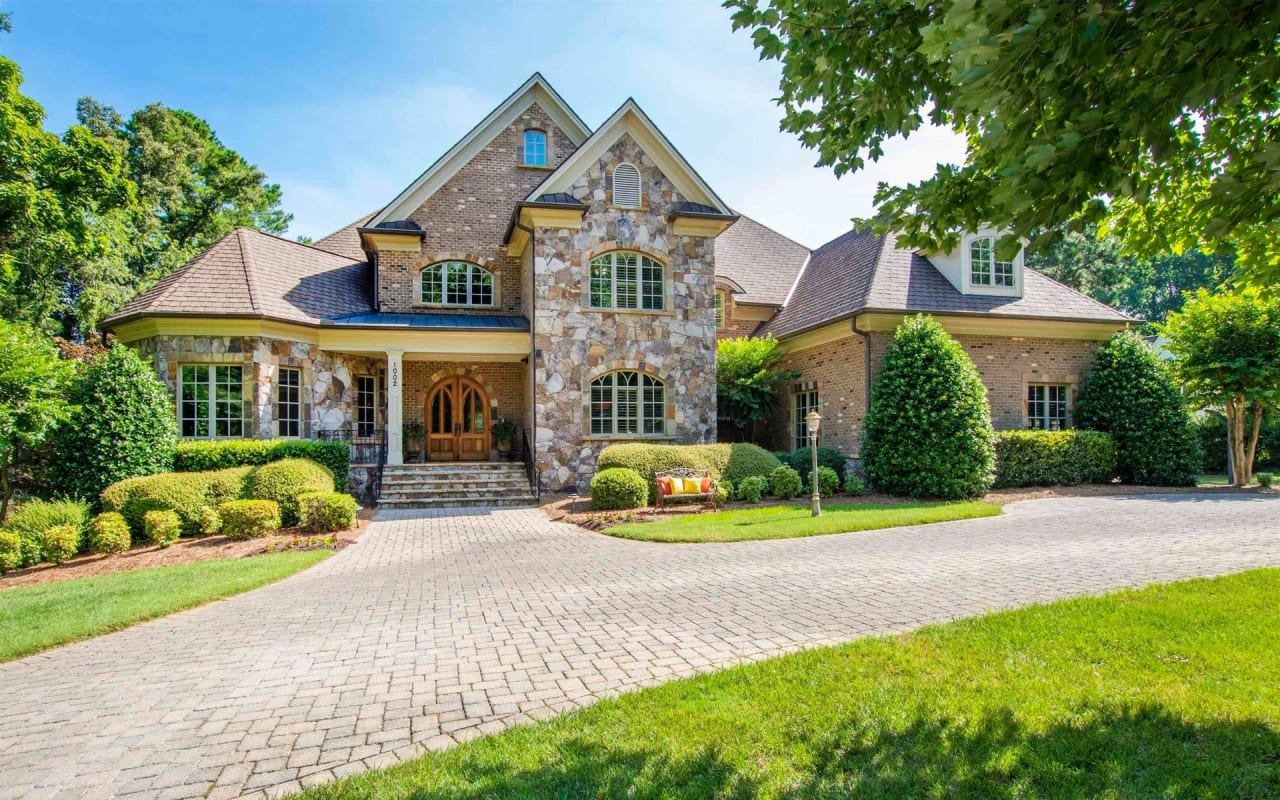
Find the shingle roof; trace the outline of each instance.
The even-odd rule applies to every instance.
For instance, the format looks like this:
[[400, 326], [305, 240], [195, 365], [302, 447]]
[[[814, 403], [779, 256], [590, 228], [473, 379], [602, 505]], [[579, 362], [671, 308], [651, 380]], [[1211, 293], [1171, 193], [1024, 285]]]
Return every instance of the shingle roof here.
[[929, 260], [912, 249], [897, 247], [895, 236], [878, 236], [868, 231], [851, 231], [815, 250], [787, 306], [763, 327], [761, 332], [783, 337], [866, 310], [947, 313], [983, 313], [995, 316], [1042, 317], [1049, 319], [1123, 322], [1132, 319], [1123, 313], [1086, 296], [1031, 269], [1025, 268], [1022, 297], [1001, 297], [961, 294]]
[[353, 259], [363, 261], [367, 259], [362, 247], [358, 229], [366, 226], [378, 212], [374, 211], [340, 229], [329, 234], [313, 243], [315, 247]]
[[371, 310], [370, 277], [368, 264], [340, 255], [240, 226], [198, 256], [170, 274], [102, 323], [105, 330], [138, 315], [253, 315], [290, 322], [317, 324], [322, 320]]
[[744, 215], [740, 215], [739, 220], [716, 238], [714, 247], [716, 274], [742, 286], [745, 292], [735, 296], [736, 302], [782, 305], [810, 254], [809, 249]]

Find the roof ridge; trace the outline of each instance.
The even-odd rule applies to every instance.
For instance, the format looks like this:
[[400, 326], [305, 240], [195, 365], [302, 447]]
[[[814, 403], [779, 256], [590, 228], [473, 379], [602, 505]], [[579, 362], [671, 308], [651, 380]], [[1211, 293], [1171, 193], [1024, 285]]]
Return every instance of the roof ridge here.
[[254, 274], [251, 268], [251, 254], [247, 239], [244, 235], [249, 229], [243, 226], [237, 226], [235, 230], [237, 235], [237, 241], [241, 255], [241, 264], [245, 277], [250, 308], [256, 313], [262, 313], [256, 298]]
[[[352, 263], [362, 263], [353, 259], [348, 256], [315, 246], [317, 245], [292, 240], [280, 235], [254, 228], [245, 226], [238, 226], [239, 229], [252, 233], [268, 237], [275, 240], [288, 244], [313, 250], [328, 255], [344, 259]], [[345, 226], [334, 233], [335, 234], [350, 226]]]
[[779, 231], [764, 223], [750, 215], [742, 212], [737, 209], [731, 208], [730, 210], [735, 214], [757, 225], [766, 229], [789, 242], [810, 252], [814, 249]]

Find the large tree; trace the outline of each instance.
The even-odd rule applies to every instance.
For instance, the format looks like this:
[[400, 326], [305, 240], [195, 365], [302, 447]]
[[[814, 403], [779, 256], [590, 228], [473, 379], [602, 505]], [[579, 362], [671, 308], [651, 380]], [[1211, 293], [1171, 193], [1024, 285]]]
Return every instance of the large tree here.
[[843, 175], [882, 155], [885, 140], [914, 134], [927, 122], [955, 130], [967, 138], [967, 157], [962, 165], [939, 165], [933, 177], [914, 185], [879, 187], [874, 228], [900, 231], [903, 244], [950, 250], [963, 232], [991, 224], [1010, 232], [1000, 245], [1006, 253], [1016, 248], [1016, 237], [1054, 237], [1064, 221], [1078, 228], [1092, 221], [1117, 234], [1128, 252], [1146, 256], [1197, 249], [1211, 254], [1235, 253], [1248, 276], [1262, 284], [1280, 279], [1280, 17], [1273, 1], [1159, 0], [1137, 3], [1098, 2], [976, 3], [965, 0], [729, 0], [735, 29], [749, 28], [762, 57], [781, 61], [782, 127], [819, 152], [818, 162]]
[[1161, 331], [1168, 340], [1168, 350], [1173, 356], [1176, 373], [1192, 397], [1207, 405], [1225, 408], [1235, 485], [1246, 486], [1250, 483], [1265, 411], [1280, 404], [1280, 300], [1264, 297], [1255, 291], [1215, 294], [1202, 290], [1191, 297], [1181, 311], [1170, 315]]
[[798, 373], [780, 368], [782, 356], [777, 340], [770, 336], [757, 338], [741, 337], [718, 341], [716, 359], [717, 405], [719, 419], [728, 421], [737, 431], [739, 441], [753, 440], [757, 423], [769, 415], [777, 405], [780, 384], [796, 377]]
[[73, 370], [72, 364], [59, 358], [57, 350], [47, 338], [21, 325], [0, 320], [0, 521], [4, 520], [13, 491], [11, 476], [19, 451], [38, 448], [59, 423], [66, 419], [71, 407], [65, 396], [67, 382]]

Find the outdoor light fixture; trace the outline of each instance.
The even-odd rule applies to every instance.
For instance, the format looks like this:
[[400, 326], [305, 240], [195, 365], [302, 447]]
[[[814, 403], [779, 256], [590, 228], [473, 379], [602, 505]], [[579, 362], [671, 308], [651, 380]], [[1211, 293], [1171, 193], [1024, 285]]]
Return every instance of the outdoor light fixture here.
[[815, 410], [809, 412], [804, 419], [809, 437], [812, 461], [811, 482], [811, 515], [815, 517], [820, 516], [821, 512], [818, 473], [818, 436], [821, 424], [821, 415]]

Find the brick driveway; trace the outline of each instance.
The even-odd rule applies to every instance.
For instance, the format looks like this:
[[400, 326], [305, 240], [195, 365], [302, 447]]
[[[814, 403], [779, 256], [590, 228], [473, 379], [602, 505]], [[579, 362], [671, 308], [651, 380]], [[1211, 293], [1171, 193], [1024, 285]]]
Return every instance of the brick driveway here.
[[0, 797], [230, 797], [292, 790], [575, 707], [612, 692], [793, 650], [1023, 604], [1141, 584], [1280, 564], [1280, 497], [1218, 495], [1041, 500], [1016, 504], [1003, 517], [914, 528], [786, 541], [686, 546], [620, 541], [549, 521], [537, 510], [384, 513], [359, 543], [302, 574], [248, 594], [0, 667]]

